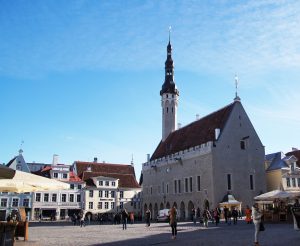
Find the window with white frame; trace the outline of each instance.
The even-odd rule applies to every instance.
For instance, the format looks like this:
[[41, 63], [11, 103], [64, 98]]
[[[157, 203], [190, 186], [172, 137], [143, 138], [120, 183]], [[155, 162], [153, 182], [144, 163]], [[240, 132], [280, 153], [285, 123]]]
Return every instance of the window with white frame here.
[[49, 202], [49, 195], [50, 194], [46, 193], [44, 195], [44, 202]]
[[102, 198], [103, 196], [103, 191], [101, 190], [99, 190], [99, 197]]
[[66, 179], [67, 179], [68, 175], [67, 173], [63, 173], [63, 178]]
[[103, 186], [103, 181], [101, 179], [99, 182], [99, 186]]
[[58, 178], [58, 173], [53, 173], [53, 177], [56, 178]]
[[82, 185], [78, 184], [78, 186], [77, 186], [79, 190], [82, 188]]
[[286, 183], [287, 187], [290, 187], [291, 186], [290, 179], [288, 176], [286, 179]]
[[114, 209], [115, 207], [115, 202], [111, 202], [111, 209]]
[[74, 184], [70, 184], [70, 189], [74, 189]]
[[35, 200], [36, 202], [40, 202], [41, 200], [41, 193], [36, 193], [35, 196]]
[[102, 209], [102, 202], [98, 202], [98, 209]]
[[115, 198], [115, 191], [111, 191], [111, 198]]
[[111, 184], [114, 188], [116, 186], [116, 182], [114, 181], [112, 181]]
[[124, 191], [120, 191], [120, 198], [124, 198]]
[[89, 190], [89, 197], [91, 197], [92, 199], [93, 195], [93, 190]]
[[105, 198], [108, 198], [109, 196], [109, 191], [107, 189], [105, 192]]
[[70, 202], [74, 202], [74, 194], [70, 194], [69, 196], [69, 200]]
[[52, 202], [57, 202], [57, 194], [52, 194]]
[[292, 186], [295, 187], [296, 187], [296, 179], [294, 178], [292, 178]]
[[79, 194], [77, 194], [77, 202], [81, 202], [81, 195]]
[[105, 186], [109, 186], [109, 181], [105, 181]]
[[105, 202], [105, 209], [108, 209], [109, 207], [109, 202]]
[[13, 198], [12, 201], [12, 207], [18, 207], [19, 205], [19, 198]]
[[67, 201], [66, 196], [67, 198], [66, 194], [62, 194], [61, 196], [61, 200], [62, 202], [66, 202]]
[[93, 209], [93, 202], [89, 202], [89, 209]]
[[8, 199], [6, 198], [1, 198], [1, 207], [7, 207], [7, 203]]
[[124, 202], [120, 202], [120, 209], [123, 209], [124, 205]]

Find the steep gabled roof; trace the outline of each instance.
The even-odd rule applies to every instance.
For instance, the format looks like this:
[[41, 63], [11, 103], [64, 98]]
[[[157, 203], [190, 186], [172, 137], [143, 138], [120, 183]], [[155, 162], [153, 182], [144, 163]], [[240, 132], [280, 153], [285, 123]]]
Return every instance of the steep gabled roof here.
[[83, 173], [82, 180], [84, 180], [86, 182], [87, 186], [95, 186], [91, 178], [93, 177], [97, 177], [101, 176], [115, 178], [115, 179], [119, 179], [119, 187], [124, 188], [140, 188], [140, 187], [135, 178], [132, 174], [119, 174], [113, 173], [115, 174], [110, 173], [100, 172], [92, 172], [86, 171]]
[[284, 154], [281, 152], [277, 152], [275, 153], [269, 154], [265, 156], [265, 160], [269, 162], [270, 162], [270, 164], [266, 171], [278, 170], [279, 169], [288, 167], [287, 163], [285, 162], [286, 158]]
[[295, 155], [294, 156], [299, 160], [296, 162], [298, 167], [300, 168], [300, 150], [296, 150], [286, 153], [287, 156]]
[[215, 129], [218, 128], [222, 131], [224, 127], [235, 104], [240, 102], [233, 102], [225, 107], [206, 116], [192, 123], [173, 132], [168, 136], [164, 142], [161, 141], [152, 156], [150, 160], [154, 160], [180, 151], [206, 143], [210, 141], [214, 141], [215, 137]]

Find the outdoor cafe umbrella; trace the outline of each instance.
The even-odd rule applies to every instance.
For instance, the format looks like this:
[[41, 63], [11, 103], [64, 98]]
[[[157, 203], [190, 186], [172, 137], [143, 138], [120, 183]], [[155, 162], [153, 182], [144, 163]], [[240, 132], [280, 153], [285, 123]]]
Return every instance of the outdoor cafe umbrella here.
[[269, 192], [268, 192], [255, 197], [254, 198], [255, 200], [266, 201], [272, 201], [277, 199], [281, 200], [279, 199], [293, 198], [300, 194], [300, 192], [285, 191], [281, 190], [274, 190]]
[[69, 189], [70, 185], [66, 183], [62, 182], [56, 180], [43, 177], [33, 174], [16, 170], [14, 170], [3, 165], [0, 165], [0, 192], [14, 192], [19, 193], [39, 191], [56, 190]]

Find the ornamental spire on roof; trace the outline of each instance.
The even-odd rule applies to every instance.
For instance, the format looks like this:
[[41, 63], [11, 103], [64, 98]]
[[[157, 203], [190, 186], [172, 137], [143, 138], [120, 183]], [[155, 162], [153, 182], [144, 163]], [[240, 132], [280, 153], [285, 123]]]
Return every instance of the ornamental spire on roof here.
[[171, 31], [171, 27], [169, 27], [169, 41], [167, 47], [167, 58], [165, 64], [165, 79], [164, 83], [160, 92], [160, 96], [161, 95], [165, 93], [169, 93], [179, 95], [179, 92], [176, 87], [174, 79], [174, 65], [172, 57], [172, 47], [170, 39]]
[[238, 95], [238, 85], [239, 79], [237, 75], [235, 75], [235, 96], [234, 101], [241, 101], [240, 97]]

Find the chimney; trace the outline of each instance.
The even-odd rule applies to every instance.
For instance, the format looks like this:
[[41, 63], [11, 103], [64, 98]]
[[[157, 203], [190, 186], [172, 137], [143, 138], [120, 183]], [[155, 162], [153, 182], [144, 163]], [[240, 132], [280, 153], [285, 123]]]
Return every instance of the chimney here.
[[177, 125], [177, 129], [180, 129], [182, 125], [183, 124], [179, 123]]
[[147, 162], [151, 161], [150, 160], [150, 154], [147, 154]]
[[218, 140], [220, 134], [220, 130], [221, 129], [217, 128], [215, 130], [215, 140]]
[[196, 114], [196, 120], [199, 120], [200, 119], [200, 115], [198, 114]]
[[298, 148], [292, 147], [292, 151], [298, 151]]
[[92, 162], [97, 163], [98, 162], [98, 158], [96, 157], [94, 157], [94, 161]]
[[58, 165], [58, 163], [59, 155], [55, 154], [54, 153], [53, 158], [52, 165]]

